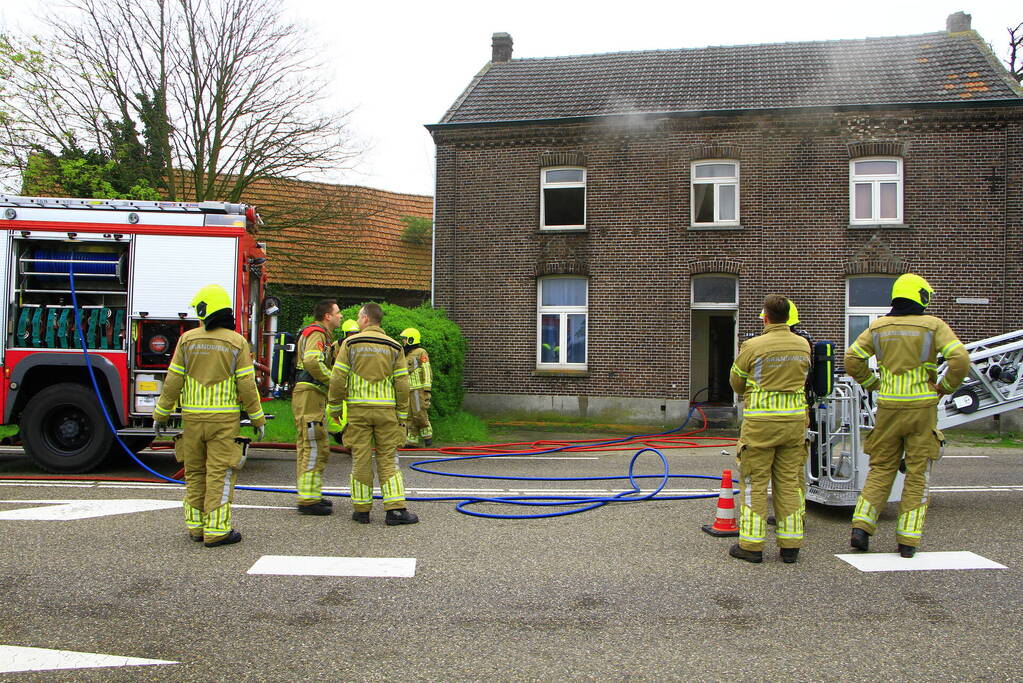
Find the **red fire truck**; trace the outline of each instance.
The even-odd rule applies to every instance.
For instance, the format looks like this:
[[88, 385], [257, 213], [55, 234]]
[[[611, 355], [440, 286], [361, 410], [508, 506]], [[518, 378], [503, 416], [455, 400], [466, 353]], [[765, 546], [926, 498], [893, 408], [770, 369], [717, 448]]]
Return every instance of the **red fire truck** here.
[[[152, 413], [179, 335], [199, 324], [188, 304], [201, 286], [220, 283], [233, 296], [238, 331], [249, 340], [264, 389], [276, 307], [264, 299], [266, 252], [256, 238], [259, 219], [253, 207], [221, 202], [156, 202], [0, 196], [0, 279], [4, 300], [0, 310], [0, 328], [5, 332], [0, 349], [4, 383], [0, 396], [3, 424], [18, 424], [27, 455], [44, 470], [60, 473], [84, 472], [96, 467], [117, 447], [89, 378], [80, 339], [83, 335], [104, 403], [123, 441], [137, 453], [151, 442]], [[81, 336], [76, 325], [71, 287], [72, 273], [81, 323]]]

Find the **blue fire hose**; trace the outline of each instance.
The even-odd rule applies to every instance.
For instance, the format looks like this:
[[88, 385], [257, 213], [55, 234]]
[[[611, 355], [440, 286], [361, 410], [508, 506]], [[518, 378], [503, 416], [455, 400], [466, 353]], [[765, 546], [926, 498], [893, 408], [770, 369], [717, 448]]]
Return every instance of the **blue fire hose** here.
[[[457, 501], [456, 510], [470, 516], [500, 519], [533, 519], [564, 516], [592, 510], [610, 503], [697, 499], [715, 497], [719, 493], [700, 493], [670, 496], [658, 495], [671, 479], [685, 478], [719, 480], [715, 475], [671, 474], [666, 457], [659, 450], [649, 447], [637, 451], [631, 458], [627, 475], [591, 477], [528, 477], [493, 475], [475, 475], [438, 471], [424, 467], [441, 463], [517, 455], [540, 455], [562, 451], [573, 446], [565, 445], [544, 450], [461, 456], [423, 460], [410, 464], [411, 469], [433, 475], [463, 478], [522, 481], [597, 481], [628, 480], [633, 488], [610, 496], [569, 496], [547, 495], [491, 497], [483, 496], [439, 496], [407, 497], [406, 500], [428, 502]], [[74, 278], [75, 263], [69, 269], [70, 283], [76, 328], [92, 386], [107, 424], [121, 448], [145, 471], [162, 480], [181, 485], [185, 483], [155, 471], [140, 460], [122, 440], [118, 434], [98, 385], [82, 326]], [[541, 508], [566, 506], [571, 509], [529, 514], [498, 514], [471, 510], [470, 506], [488, 503]], [[663, 467], [662, 474], [635, 475], [635, 465], [640, 456], [648, 452], [658, 455]], [[590, 446], [608, 446], [647, 436], [664, 436], [683, 430], [695, 411], [695, 403], [680, 427], [655, 435], [637, 435], [594, 444]], [[235, 485], [236, 490], [297, 494], [297, 489]], [[638, 483], [639, 479], [660, 479], [656, 487], [648, 493], [643, 493]], [[351, 494], [336, 492], [323, 492], [325, 496], [348, 498]]]

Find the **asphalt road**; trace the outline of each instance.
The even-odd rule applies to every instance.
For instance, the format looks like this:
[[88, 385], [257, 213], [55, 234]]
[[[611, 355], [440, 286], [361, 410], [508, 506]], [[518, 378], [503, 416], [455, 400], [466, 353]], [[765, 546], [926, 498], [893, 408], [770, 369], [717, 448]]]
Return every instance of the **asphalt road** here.
[[[290, 495], [240, 491], [234, 517], [245, 539], [239, 545], [210, 549], [187, 540], [180, 507], [67, 521], [0, 520], [0, 644], [171, 660], [174, 665], [1, 674], [0, 680], [124, 681], [344, 681], [695, 680], [1022, 680], [1019, 649], [1023, 627], [1022, 450], [950, 448], [947, 458], [935, 468], [933, 497], [922, 551], [967, 550], [1008, 566], [1003, 570], [862, 573], [834, 555], [847, 552], [849, 510], [810, 506], [806, 542], [797, 565], [782, 564], [770, 540], [763, 565], [751, 565], [725, 556], [732, 539], [714, 539], [699, 530], [713, 519], [715, 499], [611, 505], [558, 519], [496, 521], [459, 514], [450, 502], [410, 503], [423, 520], [415, 526], [385, 527], [380, 509], [369, 526], [351, 522], [347, 500], [339, 499], [331, 518], [296, 515]], [[0, 453], [0, 500], [181, 500], [174, 485], [16, 480], [39, 473], [24, 458]], [[248, 575], [249, 568], [264, 555], [416, 558], [415, 577], [381, 578]], [[632, 452], [600, 452], [542, 458], [464, 462], [448, 468], [463, 472], [558, 476], [624, 473]], [[446, 495], [446, 490], [605, 489], [626, 487], [623, 483], [515, 482], [440, 478], [409, 471], [410, 458], [402, 458], [409, 495]], [[239, 484], [291, 486], [294, 468], [289, 454], [264, 452], [250, 458]], [[733, 463], [716, 448], [667, 452], [671, 471], [715, 475]], [[890, 505], [871, 549], [894, 552], [894, 513]], [[350, 460], [336, 455], [327, 471], [327, 484], [346, 486]], [[167, 474], [177, 469], [167, 454], [148, 454], [145, 460]], [[717, 490], [713, 480], [683, 480], [668, 487]], [[137, 469], [113, 465], [98, 475], [137, 475]], [[955, 490], [950, 487], [986, 488], [993, 484], [1016, 486], [1015, 490]], [[644, 455], [639, 468], [654, 473], [660, 462]], [[2, 502], [0, 513], [39, 504]], [[476, 509], [520, 512], [490, 505]]]

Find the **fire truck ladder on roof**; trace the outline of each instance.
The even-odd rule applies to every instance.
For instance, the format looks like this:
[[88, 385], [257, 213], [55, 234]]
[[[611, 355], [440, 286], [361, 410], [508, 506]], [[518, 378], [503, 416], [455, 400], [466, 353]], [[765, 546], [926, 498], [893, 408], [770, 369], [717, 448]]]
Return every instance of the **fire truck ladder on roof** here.
[[[873, 396], [848, 376], [837, 379], [831, 394], [817, 402], [809, 432], [811, 451], [807, 464], [807, 499], [829, 505], [854, 506], [869, 472], [869, 458], [863, 451], [864, 431], [873, 428], [876, 405]], [[943, 429], [998, 415], [1023, 406], [1023, 329], [966, 344], [971, 363], [967, 377], [957, 391], [940, 399], [937, 409], [937, 427]], [[889, 501], [901, 500], [903, 475], [898, 473]], [[938, 368], [939, 379], [944, 375], [948, 364], [943, 362]]]
[[5, 195], [0, 195], [0, 207], [40, 208], [55, 209], [65, 208], [70, 209], [86, 209], [100, 211], [122, 210], [137, 211], [191, 213], [245, 214], [246, 205], [214, 201], [194, 202], [142, 201], [135, 200], [28, 197]]

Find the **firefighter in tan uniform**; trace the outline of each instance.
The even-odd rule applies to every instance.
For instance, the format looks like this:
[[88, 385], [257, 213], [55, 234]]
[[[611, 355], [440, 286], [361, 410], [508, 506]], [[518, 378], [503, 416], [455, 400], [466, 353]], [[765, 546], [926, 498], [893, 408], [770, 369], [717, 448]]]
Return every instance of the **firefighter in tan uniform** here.
[[335, 299], [319, 301], [314, 308], [314, 322], [300, 331], [296, 349], [296, 380], [292, 398], [292, 406], [296, 431], [296, 450], [297, 508], [299, 513], [310, 515], [329, 515], [332, 511], [332, 502], [322, 496], [323, 474], [330, 454], [325, 418], [326, 394], [333, 359], [331, 355], [333, 333], [340, 323], [341, 315]]
[[385, 522], [388, 526], [417, 523], [418, 517], [406, 509], [405, 493], [402, 474], [397, 464], [397, 449], [405, 437], [404, 423], [407, 419], [409, 402], [408, 370], [401, 345], [389, 337], [380, 326], [382, 311], [379, 305], [370, 302], [359, 310], [358, 322], [361, 332], [344, 340], [339, 349], [330, 379], [327, 410], [336, 420], [341, 414], [346, 400], [348, 405], [348, 423], [344, 439], [352, 451], [351, 497], [353, 506], [352, 520], [369, 524], [373, 501], [374, 459], [386, 514]]
[[429, 420], [429, 412], [432, 390], [432, 373], [428, 354], [421, 344], [421, 334], [417, 328], [407, 328], [401, 332], [408, 369], [410, 385], [410, 411], [405, 446], [414, 448], [418, 446], [420, 436], [425, 447], [432, 447], [432, 426]]
[[191, 538], [212, 547], [240, 542], [241, 534], [232, 528], [231, 507], [236, 476], [245, 462], [245, 446], [239, 439], [241, 408], [245, 410], [257, 432], [257, 439], [263, 439], [265, 419], [254, 377], [254, 371], [248, 342], [234, 330], [235, 322], [229, 294], [219, 285], [208, 285], [198, 292], [191, 303], [203, 325], [183, 333], [176, 347], [154, 414], [154, 431], [161, 432], [176, 404], [180, 403], [183, 431], [176, 441], [175, 456], [184, 464], [186, 487], [184, 503], [185, 519]]
[[[900, 463], [904, 460], [905, 478], [896, 530], [898, 549], [902, 557], [912, 558], [920, 542], [929, 500], [929, 479], [931, 464], [940, 457], [943, 435], [936, 429], [938, 397], [954, 392], [969, 371], [970, 359], [963, 345], [948, 325], [939, 318], [924, 314], [933, 290], [926, 280], [914, 274], [904, 274], [895, 281], [892, 291], [892, 311], [872, 323], [845, 352], [845, 370], [865, 388], [878, 390], [874, 428], [864, 443], [864, 450], [870, 457], [870, 471], [853, 513], [851, 547], [865, 551], [869, 548], [869, 536], [875, 532], [879, 514], [888, 500]], [[939, 383], [936, 372], [938, 354], [947, 360], [948, 370]], [[879, 377], [869, 367], [870, 356], [876, 357]]]
[[768, 482], [772, 487], [776, 523], [775, 534], [783, 562], [795, 563], [803, 539], [805, 507], [800, 482], [800, 471], [806, 460], [807, 407], [804, 387], [811, 359], [808, 341], [791, 332], [788, 324], [790, 304], [787, 298], [769, 294], [764, 301], [764, 333], [743, 343], [739, 354], [731, 368], [730, 383], [734, 392], [746, 402], [737, 450], [740, 473], [740, 499], [739, 543], [730, 547], [729, 554], [733, 557], [755, 563], [762, 562], [766, 531]]

